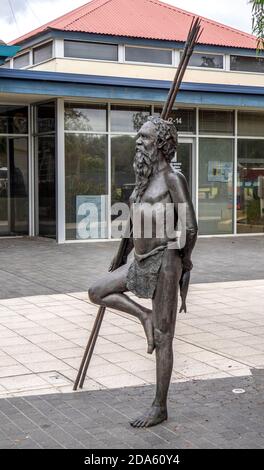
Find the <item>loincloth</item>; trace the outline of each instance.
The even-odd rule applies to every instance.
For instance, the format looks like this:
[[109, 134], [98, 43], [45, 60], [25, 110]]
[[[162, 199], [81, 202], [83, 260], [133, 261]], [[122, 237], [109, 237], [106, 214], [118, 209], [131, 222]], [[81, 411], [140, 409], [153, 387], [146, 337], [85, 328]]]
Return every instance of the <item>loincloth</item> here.
[[126, 283], [128, 290], [135, 294], [140, 298], [153, 298], [154, 296], [158, 280], [160, 270], [163, 258], [167, 245], [163, 245], [154, 249], [148, 253], [143, 255], [139, 255], [135, 252], [135, 257], [128, 270], [127, 279]]

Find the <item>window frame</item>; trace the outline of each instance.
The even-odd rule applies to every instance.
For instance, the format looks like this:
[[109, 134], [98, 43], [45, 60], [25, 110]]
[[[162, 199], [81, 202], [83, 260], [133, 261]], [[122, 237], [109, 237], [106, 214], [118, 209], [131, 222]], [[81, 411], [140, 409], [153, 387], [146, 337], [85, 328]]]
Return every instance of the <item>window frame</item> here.
[[[124, 63], [128, 64], [139, 65], [151, 66], [166, 67], [173, 67], [175, 66], [174, 59], [175, 53], [175, 49], [173, 48], [152, 47], [138, 45], [134, 45], [124, 44]], [[167, 64], [156, 62], [144, 62], [130, 61], [126, 60], [126, 48], [136, 48], [140, 49], [170, 51], [171, 53], [171, 64]]]
[[[246, 55], [230, 54], [230, 72], [235, 73], [255, 74], [262, 76], [263, 74], [264, 76], [264, 71], [262, 72], [253, 71], [239, 70], [232, 70], [232, 57], [240, 57], [244, 58], [257, 59], [257, 57], [253, 56]], [[263, 62], [264, 60], [264, 55], [261, 57], [258, 58], [263, 58]]]
[[[214, 53], [210, 52], [204, 52], [196, 51], [193, 53], [199, 55], [218, 56], [222, 56], [223, 58], [223, 66], [222, 68], [204, 67], [196, 66], [192, 65], [188, 65], [188, 69], [202, 70], [206, 70], [223, 72], [227, 70], [226, 64], [227, 66], [226, 54], [217, 52]], [[180, 50], [180, 58], [181, 56], [184, 50]]]
[[[52, 39], [50, 39], [46, 41], [38, 44], [31, 49], [32, 51], [32, 63], [31, 65], [33, 66], [41, 64], [51, 60], [55, 58], [54, 55], [54, 40]], [[52, 54], [50, 58], [44, 60], [39, 62], [35, 62], [34, 59], [34, 53], [36, 49], [39, 49], [49, 44], [51, 44], [51, 54]]]
[[[73, 39], [64, 39], [63, 42], [63, 57], [64, 59], [77, 60], [94, 61], [98, 62], [102, 62], [119, 63], [119, 44], [117, 43], [106, 43], [95, 41], [89, 41]], [[117, 50], [117, 60], [105, 59], [83, 58], [81, 57], [73, 57], [65, 55], [65, 43], [67, 42], [71, 42], [80, 43], [104, 45], [115, 46]]]
[[25, 69], [31, 65], [31, 61], [30, 52], [32, 51], [28, 50], [25, 50], [27, 51], [24, 51], [20, 53], [12, 58], [13, 60], [13, 68], [16, 68], [15, 65], [15, 60], [22, 56], [28, 55], [28, 64], [22, 67], [17, 68], [18, 69]]

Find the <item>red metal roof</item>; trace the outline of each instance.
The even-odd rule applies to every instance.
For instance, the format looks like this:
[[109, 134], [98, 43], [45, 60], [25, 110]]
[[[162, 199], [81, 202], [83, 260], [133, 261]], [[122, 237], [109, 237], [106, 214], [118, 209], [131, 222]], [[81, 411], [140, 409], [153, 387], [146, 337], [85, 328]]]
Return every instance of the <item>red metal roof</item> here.
[[[20, 43], [42, 32], [52, 29], [64, 31], [80, 32], [129, 37], [151, 39], [175, 41], [180, 41], [184, 42], [194, 14], [157, 0], [93, 0], [88, 3], [48, 23], [13, 41], [12, 44]], [[199, 42], [202, 44], [231, 47], [256, 49], [256, 38], [249, 34], [202, 17], [202, 21], [204, 30]]]

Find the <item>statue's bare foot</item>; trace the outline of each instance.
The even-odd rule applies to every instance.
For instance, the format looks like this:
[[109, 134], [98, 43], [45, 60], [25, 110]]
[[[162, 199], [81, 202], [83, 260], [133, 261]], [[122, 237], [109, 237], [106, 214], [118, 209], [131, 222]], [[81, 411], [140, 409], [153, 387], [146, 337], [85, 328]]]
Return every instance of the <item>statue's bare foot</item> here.
[[131, 422], [130, 421], [131, 426], [141, 428], [154, 426], [166, 420], [167, 420], [167, 409], [161, 407], [157, 405], [152, 405], [151, 409], [150, 410], [140, 417]]
[[142, 319], [142, 322], [146, 336], [148, 345], [148, 349], [147, 352], [148, 354], [152, 354], [155, 348], [154, 337], [154, 331], [152, 319], [152, 314], [151, 310], [148, 310]]

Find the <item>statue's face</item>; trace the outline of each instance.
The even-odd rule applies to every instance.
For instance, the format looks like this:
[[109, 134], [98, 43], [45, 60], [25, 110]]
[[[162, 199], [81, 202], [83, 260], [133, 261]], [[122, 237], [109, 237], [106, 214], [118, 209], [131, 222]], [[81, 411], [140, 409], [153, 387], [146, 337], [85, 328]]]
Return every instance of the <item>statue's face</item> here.
[[134, 162], [134, 165], [133, 165], [136, 177], [136, 191], [135, 196], [136, 200], [141, 198], [148, 185], [150, 179], [152, 175], [156, 172], [158, 165], [159, 158], [158, 145], [158, 140], [157, 131], [155, 126], [152, 122], [148, 121], [141, 128], [138, 133], [136, 143], [136, 150]]
[[151, 122], [146, 122], [141, 128], [138, 133], [137, 135], [136, 146], [136, 153], [140, 152], [141, 153], [142, 151], [147, 153], [151, 152], [152, 153], [154, 149], [157, 149], [157, 135], [155, 127]]

